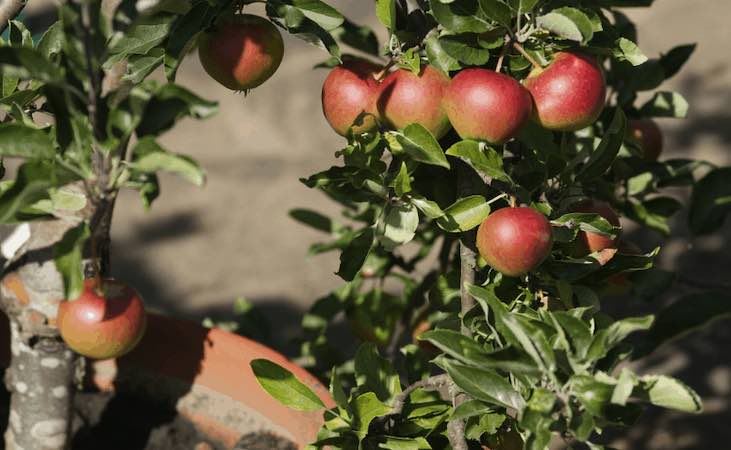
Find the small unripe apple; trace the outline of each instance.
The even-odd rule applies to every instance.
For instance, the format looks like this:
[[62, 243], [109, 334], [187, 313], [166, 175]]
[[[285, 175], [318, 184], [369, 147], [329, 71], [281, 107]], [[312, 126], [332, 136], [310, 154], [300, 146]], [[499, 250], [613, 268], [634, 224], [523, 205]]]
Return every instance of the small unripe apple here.
[[[616, 248], [616, 242], [618, 238], [613, 238], [599, 233], [580, 231], [577, 236], [578, 254], [583, 256], [609, 248]], [[593, 200], [581, 203], [574, 208], [574, 211], [580, 213], [590, 213], [597, 214], [604, 218], [612, 225], [616, 227], [620, 227], [620, 221], [618, 216], [614, 210], [606, 203]]]
[[450, 80], [448, 76], [432, 66], [427, 65], [422, 67], [419, 76], [407, 69], [400, 69], [388, 75], [380, 85], [378, 97], [378, 109], [381, 115], [389, 126], [395, 129], [400, 130], [413, 123], [421, 125], [431, 132], [437, 140], [442, 138], [451, 128], [447, 115], [442, 105], [442, 100]]
[[461, 138], [483, 141], [494, 144], [500, 144], [516, 136], [521, 128], [531, 116], [532, 102], [529, 92], [513, 78], [487, 69], [472, 68], [463, 70], [454, 77], [445, 94], [444, 107], [452, 125]]
[[259, 86], [274, 74], [282, 61], [284, 52], [283, 40], [279, 31], [270, 21], [258, 16], [246, 14], [229, 14], [221, 17], [210, 30], [203, 32], [199, 38], [198, 49], [201, 64], [208, 74], [222, 85], [232, 90], [247, 90]]
[[375, 76], [382, 68], [365, 60], [355, 59], [347, 61], [331, 70], [323, 85], [321, 97], [323, 112], [326, 119], [335, 132], [346, 137], [351, 129], [353, 133], [358, 134], [374, 130], [378, 127], [378, 112], [376, 103], [378, 87], [378, 83]]
[[130, 287], [113, 279], [104, 279], [100, 289], [96, 279], [87, 279], [84, 283], [84, 288], [78, 299], [62, 301], [59, 307], [57, 317], [57, 326], [63, 339], [69, 347], [79, 354], [93, 359], [107, 359], [119, 357], [133, 349], [143, 336], [146, 325], [146, 313], [140, 296]]
[[523, 275], [535, 269], [547, 258], [551, 251], [553, 242], [553, 237], [550, 223], [544, 215], [529, 207], [517, 207], [515, 208], [502, 208], [489, 215], [481, 224], [477, 233], [477, 246], [480, 254], [490, 266], [507, 276], [515, 277]]
[[534, 117], [544, 128], [562, 131], [574, 131], [587, 127], [596, 121], [605, 106], [606, 85], [602, 69], [595, 57], [576, 51], [558, 52], [553, 60], [546, 68], [533, 70], [524, 83], [534, 99]]
[[645, 160], [656, 161], [662, 152], [663, 148], [663, 136], [659, 127], [655, 121], [650, 119], [636, 119], [628, 121], [628, 128], [632, 137], [639, 143], [644, 155]]

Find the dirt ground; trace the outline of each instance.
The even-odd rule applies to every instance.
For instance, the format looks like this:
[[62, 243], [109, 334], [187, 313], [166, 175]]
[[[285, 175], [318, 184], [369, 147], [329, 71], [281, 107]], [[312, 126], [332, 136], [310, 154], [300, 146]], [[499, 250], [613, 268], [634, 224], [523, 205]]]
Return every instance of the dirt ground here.
[[[322, 236], [297, 224], [286, 215], [293, 207], [306, 207], [329, 213], [337, 211], [322, 194], [305, 188], [297, 179], [330, 166], [343, 140], [332, 132], [320, 113], [319, 91], [326, 72], [311, 67], [327, 57], [324, 52], [287, 36], [285, 61], [273, 79], [246, 96], [228, 91], [208, 78], [193, 54], [180, 69], [179, 82], [206, 98], [220, 101], [221, 114], [205, 122], [188, 121], [164, 137], [163, 142], [170, 150], [187, 153], [198, 159], [209, 174], [208, 184], [201, 190], [170, 176], [162, 179], [162, 196], [148, 213], [134, 193], [123, 194], [118, 205], [113, 230], [113, 272], [139, 289], [151, 307], [172, 314], [196, 318], [227, 314], [235, 297], [246, 296], [266, 313], [278, 332], [276, 344], [282, 344], [295, 333], [301, 312], [318, 296], [338, 285], [336, 255], [305, 258], [308, 245]], [[629, 10], [639, 26], [641, 47], [650, 57], [679, 44], [696, 42], [700, 45], [688, 66], [665, 87], [683, 92], [692, 106], [688, 121], [661, 121], [666, 135], [666, 157], [696, 156], [721, 164], [731, 163], [731, 69], [729, 61], [731, 2], [718, 0], [657, 0], [652, 10]], [[651, 414], [643, 419], [643, 425], [616, 445], [621, 449], [703, 450], [726, 447], [731, 440], [729, 400], [731, 396], [731, 334], [727, 320], [679, 345], [666, 348], [640, 368], [676, 375], [700, 391], [707, 405], [704, 415]], [[729, 280], [731, 223], [722, 236], [689, 241], [681, 220], [661, 257], [661, 265], [688, 271], [708, 280]], [[376, 24], [371, 0], [329, 0], [357, 22]], [[645, 248], [659, 240], [657, 236], [637, 236]]]

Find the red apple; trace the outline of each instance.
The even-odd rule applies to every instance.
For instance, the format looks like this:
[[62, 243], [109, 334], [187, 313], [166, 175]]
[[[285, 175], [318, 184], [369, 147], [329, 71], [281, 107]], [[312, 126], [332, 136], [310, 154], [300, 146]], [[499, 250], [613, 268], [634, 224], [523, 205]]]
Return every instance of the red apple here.
[[[579, 255], [583, 256], [609, 248], [616, 248], [616, 244], [617, 238], [613, 238], [599, 233], [580, 231], [577, 238], [578, 251]], [[604, 218], [611, 224], [616, 227], [620, 227], [620, 221], [618, 216], [614, 210], [606, 203], [592, 200], [577, 205], [574, 209], [575, 212], [584, 213], [592, 213], [597, 214]]]
[[225, 87], [234, 90], [247, 90], [259, 86], [273, 75], [282, 61], [284, 50], [281, 34], [271, 22], [261, 17], [247, 14], [233, 14], [222, 16], [211, 29], [202, 33], [198, 45], [199, 57], [203, 67], [209, 75]]
[[388, 75], [381, 83], [378, 96], [378, 110], [389, 126], [400, 131], [412, 122], [421, 125], [430, 131], [437, 140], [443, 137], [451, 127], [446, 113], [442, 105], [442, 99], [450, 81], [449, 77], [436, 68], [427, 65], [422, 68], [419, 76], [407, 69], [400, 69]]
[[502, 208], [489, 215], [480, 226], [477, 233], [477, 246], [480, 254], [489, 265], [505, 275], [515, 277], [523, 275], [535, 269], [547, 258], [551, 251], [553, 242], [553, 237], [550, 223], [544, 215], [529, 207]]
[[601, 113], [605, 105], [606, 87], [604, 76], [601, 67], [594, 57], [576, 51], [558, 52], [552, 63], [545, 68], [534, 70], [525, 81], [525, 85], [532, 95], [534, 102], [534, 117], [544, 128], [563, 131], [573, 131], [581, 129], [594, 123]]
[[[357, 134], [375, 130], [378, 126], [378, 114], [376, 102], [379, 84], [374, 76], [383, 69], [365, 60], [353, 59], [333, 69], [325, 80], [321, 95], [323, 111], [328, 122], [337, 133], [343, 136], [347, 136], [350, 130]], [[355, 123], [360, 116], [363, 122]]]
[[529, 92], [513, 78], [490, 70], [474, 68], [461, 71], [454, 77], [447, 90], [444, 100], [444, 107], [452, 125], [461, 138], [485, 141], [494, 144], [500, 144], [516, 136], [521, 128], [531, 116], [532, 102]]
[[113, 279], [104, 279], [100, 290], [95, 279], [87, 279], [84, 283], [84, 288], [78, 299], [60, 302], [57, 317], [57, 326], [62, 338], [70, 348], [81, 355], [96, 359], [106, 359], [119, 357], [135, 347], [144, 334], [146, 323], [146, 313], [140, 296], [130, 287]]
[[659, 127], [655, 121], [650, 119], [635, 119], [628, 122], [628, 126], [631, 135], [640, 145], [643, 151], [645, 160], [655, 161], [658, 159], [663, 149], [663, 136]]

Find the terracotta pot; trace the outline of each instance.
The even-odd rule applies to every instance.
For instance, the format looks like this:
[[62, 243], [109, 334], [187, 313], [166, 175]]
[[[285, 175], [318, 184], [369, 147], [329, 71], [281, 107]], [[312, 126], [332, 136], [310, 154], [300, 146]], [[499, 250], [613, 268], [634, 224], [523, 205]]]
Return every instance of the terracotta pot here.
[[[205, 328], [194, 322], [175, 319], [156, 314], [149, 314], [147, 330], [140, 344], [129, 354], [117, 360], [94, 361], [90, 366], [89, 381], [102, 391], [141, 390], [158, 398], [174, 401], [177, 412], [193, 422], [199, 431], [229, 448], [233, 447], [242, 435], [253, 432], [267, 431], [292, 441], [302, 448], [316, 439], [316, 435], [323, 422], [322, 412], [298, 412], [285, 407], [268, 395], [258, 384], [250, 367], [251, 360], [259, 358], [268, 359], [286, 368], [316, 393], [328, 407], [334, 406], [327, 390], [316, 378], [275, 351], [254, 341], [217, 329]], [[9, 360], [8, 344], [0, 347], [0, 358], [4, 364]], [[0, 331], [8, 335], [6, 317], [0, 314]]]

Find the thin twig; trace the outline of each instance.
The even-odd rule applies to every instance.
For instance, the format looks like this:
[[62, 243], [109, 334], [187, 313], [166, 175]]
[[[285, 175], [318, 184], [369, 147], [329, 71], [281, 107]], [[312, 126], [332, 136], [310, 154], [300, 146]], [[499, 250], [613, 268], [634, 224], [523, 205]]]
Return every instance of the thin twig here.
[[0, 4], [0, 33], [4, 32], [8, 26], [10, 21], [16, 18], [27, 4], [27, 0], [3, 0]]
[[529, 61], [534, 68], [541, 69], [544, 67], [525, 50], [521, 44], [516, 41], [513, 41], [512, 45], [519, 53]]
[[394, 398], [390, 415], [398, 415], [402, 414], [406, 399], [410, 396], [411, 393], [417, 389], [422, 388], [430, 390], [437, 390], [452, 382], [447, 374], [441, 374], [418, 381], [407, 387], [399, 394]]

